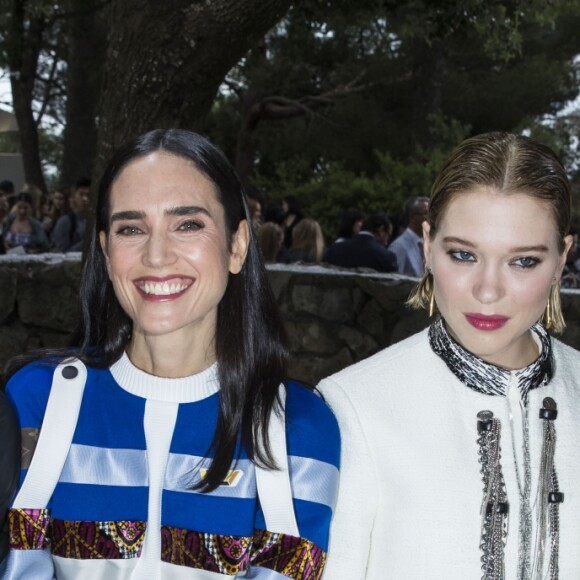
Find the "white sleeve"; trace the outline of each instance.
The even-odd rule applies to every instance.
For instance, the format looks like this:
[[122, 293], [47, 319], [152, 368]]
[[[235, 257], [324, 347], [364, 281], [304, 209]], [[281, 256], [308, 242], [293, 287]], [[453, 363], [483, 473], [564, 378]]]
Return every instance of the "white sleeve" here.
[[376, 468], [363, 427], [363, 423], [355, 406], [342, 386], [330, 379], [324, 379], [318, 388], [338, 420], [341, 435], [342, 447], [338, 499], [330, 529], [330, 542], [323, 580], [362, 580], [366, 578], [366, 572], [372, 541], [372, 534], [378, 501], [378, 489]]

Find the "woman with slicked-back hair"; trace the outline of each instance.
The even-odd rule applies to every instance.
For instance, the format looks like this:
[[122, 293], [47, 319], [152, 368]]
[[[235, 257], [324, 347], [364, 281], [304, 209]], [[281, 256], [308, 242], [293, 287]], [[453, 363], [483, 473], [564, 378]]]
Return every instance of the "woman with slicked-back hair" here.
[[429, 328], [321, 382], [320, 388], [339, 421], [343, 443], [341, 482], [325, 578], [356, 580], [434, 580], [499, 579], [527, 580], [580, 578], [578, 543], [580, 536], [580, 387], [580, 354], [549, 335], [564, 330], [559, 283], [570, 245], [570, 186], [563, 167], [550, 149], [530, 139], [506, 133], [490, 133], [467, 139], [454, 150], [433, 185], [428, 216], [423, 225], [426, 272], [408, 301], [413, 308], [426, 308], [433, 319]]
[[286, 380], [287, 351], [284, 333], [252, 229], [247, 201], [239, 181], [223, 154], [204, 138], [188, 130], [154, 130], [125, 145], [111, 160], [100, 183], [96, 219], [80, 287], [82, 323], [74, 349], [36, 354], [34, 360], [11, 374], [6, 390], [18, 413], [23, 437], [23, 480], [9, 513], [11, 547], [5, 579], [81, 579], [241, 578], [319, 580], [325, 565], [329, 529], [338, 483], [339, 435], [335, 418], [320, 398], [303, 386]]

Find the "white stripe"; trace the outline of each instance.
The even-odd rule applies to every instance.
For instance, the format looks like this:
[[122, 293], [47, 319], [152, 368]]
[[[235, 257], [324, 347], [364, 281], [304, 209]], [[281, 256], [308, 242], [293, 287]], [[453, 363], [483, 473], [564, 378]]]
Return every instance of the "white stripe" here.
[[288, 577], [278, 572], [274, 571], [270, 569], [258, 567], [251, 567], [251, 568], [246, 576], [243, 577], [249, 580], [288, 580]]
[[141, 580], [156, 580], [161, 578], [160, 568], [161, 548], [161, 502], [164, 479], [171, 441], [176, 421], [178, 409], [178, 403], [147, 400], [145, 408], [144, 424], [147, 450], [149, 482], [149, 493], [147, 527], [141, 556], [135, 572], [135, 577]]
[[[288, 466], [288, 460], [285, 431], [285, 410], [279, 416], [273, 411], [269, 422], [268, 437], [273, 457], [278, 468], [277, 470], [265, 470], [256, 465], [256, 475], [258, 494], [264, 516], [267, 529], [272, 532], [287, 534], [297, 537], [299, 532], [293, 508], [291, 487]], [[281, 385], [280, 391], [283, 407], [285, 400], [285, 388]]]
[[[14, 502], [12, 507], [35, 508], [45, 508], [49, 501], [55, 488], [68, 453], [77, 421], [87, 375], [87, 370], [83, 363], [76, 359], [68, 359], [57, 366], [54, 372], [50, 394], [45, 413], [38, 443], [25, 479]], [[78, 371], [75, 378], [64, 378], [62, 372], [65, 367], [73, 367]]]
[[328, 463], [314, 459], [296, 456], [289, 456], [289, 461], [293, 498], [325, 505], [334, 510], [336, 503], [338, 490], [339, 472], [336, 467]]
[[147, 459], [145, 450], [103, 448], [77, 444], [73, 444], [70, 449], [68, 457], [59, 480], [64, 483], [90, 484], [95, 485], [143, 487], [147, 485], [148, 478], [147, 471]]
[[[139, 559], [119, 560], [80, 560], [53, 556], [58, 580], [129, 580], [143, 580], [144, 576], [140, 575]], [[266, 570], [266, 574], [250, 575], [239, 574], [235, 577], [209, 571], [183, 566], [176, 565], [160, 561], [157, 565], [160, 577], [164, 579], [179, 580], [216, 580], [220, 578], [257, 578], [261, 580], [277, 580], [285, 577], [277, 573], [272, 573]], [[252, 570], [262, 570], [252, 568]]]
[[49, 549], [41, 550], [21, 550], [11, 549], [7, 556], [7, 564], [6, 569], [1, 577], [4, 580], [20, 580], [24, 579], [45, 580], [52, 580], [54, 577], [53, 564]]
[[[103, 448], [73, 443], [59, 481], [63, 483], [71, 483], [91, 485], [145, 487], [148, 481], [147, 466], [147, 455], [145, 450]], [[185, 493], [202, 493], [192, 487], [200, 481], [200, 468], [209, 468], [212, 460], [204, 457], [182, 454], [170, 453], [168, 460], [163, 489]], [[214, 497], [256, 498], [256, 488], [254, 466], [249, 459], [235, 461], [231, 467], [241, 472], [239, 479], [231, 486], [221, 486], [207, 495]]]

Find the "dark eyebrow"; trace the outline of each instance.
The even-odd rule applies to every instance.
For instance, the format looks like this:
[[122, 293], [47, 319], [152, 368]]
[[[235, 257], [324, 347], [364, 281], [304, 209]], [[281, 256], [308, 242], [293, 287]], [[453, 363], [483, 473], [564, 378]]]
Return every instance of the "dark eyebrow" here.
[[[205, 208], [197, 206], [179, 206], [165, 210], [165, 215], [180, 216], [192, 215], [202, 213], [211, 217], [209, 213]], [[142, 211], [130, 210], [113, 213], [111, 217], [111, 222], [125, 220], [137, 220], [146, 218], [146, 213]]]
[[117, 212], [111, 215], [111, 222], [123, 220], [133, 220], [144, 219], [146, 215], [145, 212], [139, 211], [124, 211], [120, 212]]
[[[545, 253], [549, 252], [549, 248], [542, 244], [539, 245], [514, 247], [510, 248], [509, 253], [515, 253], [538, 252]], [[469, 241], [458, 237], [448, 236], [443, 239], [443, 242], [451, 244], [453, 243], [473, 248], [477, 246]]]
[[166, 215], [180, 216], [184, 216], [197, 214], [201, 213], [211, 217], [210, 213], [205, 208], [198, 206], [178, 206], [164, 210]]

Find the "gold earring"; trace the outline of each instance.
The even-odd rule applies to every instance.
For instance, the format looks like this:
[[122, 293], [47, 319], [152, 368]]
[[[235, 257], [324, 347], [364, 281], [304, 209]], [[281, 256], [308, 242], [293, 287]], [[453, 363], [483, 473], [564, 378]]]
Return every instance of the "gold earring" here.
[[544, 324], [547, 329], [551, 328], [553, 322], [552, 317], [552, 293], [551, 291], [550, 295], [544, 314]]
[[560, 282], [559, 280], [554, 284], [552, 285], [548, 302], [542, 318], [542, 321], [545, 327], [556, 332], [562, 332], [565, 326], [565, 324], [562, 312], [560, 292]]
[[429, 303], [429, 307], [428, 314], [430, 318], [434, 315], [436, 308], [435, 303], [434, 292], [432, 288]]
[[436, 311], [436, 307], [434, 293], [434, 286], [433, 275], [431, 269], [427, 267], [428, 276], [426, 280], [426, 288], [425, 288], [428, 298], [428, 314], [430, 318], [434, 315]]

